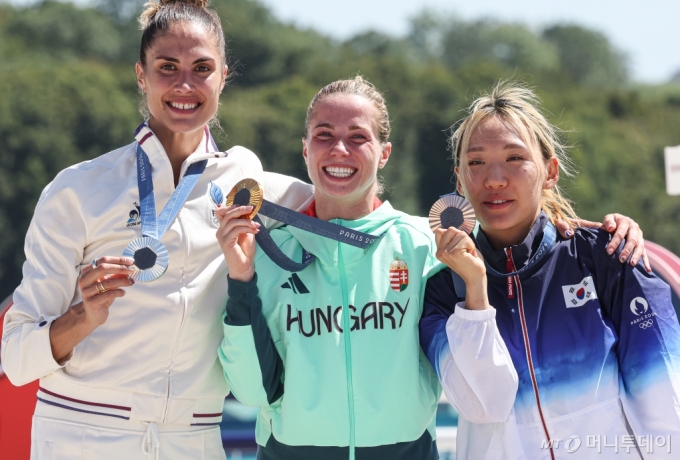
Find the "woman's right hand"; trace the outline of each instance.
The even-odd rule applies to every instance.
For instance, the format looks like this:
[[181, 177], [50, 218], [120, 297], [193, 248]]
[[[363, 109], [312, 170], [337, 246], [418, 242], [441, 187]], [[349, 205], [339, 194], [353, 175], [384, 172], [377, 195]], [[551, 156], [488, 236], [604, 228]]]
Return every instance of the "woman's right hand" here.
[[134, 280], [129, 276], [134, 272], [131, 268], [134, 263], [133, 259], [126, 257], [118, 257], [104, 256], [96, 260], [96, 269], [90, 263], [82, 269], [78, 284], [81, 291], [84, 315], [83, 320], [95, 327], [104, 323], [108, 318], [109, 308], [117, 298], [124, 296], [125, 292], [122, 288], [133, 286]]
[[83, 301], [71, 306], [64, 314], [52, 322], [49, 333], [52, 352], [55, 361], [62, 365], [69, 358], [74, 348], [98, 327], [107, 321], [109, 313], [109, 308], [116, 299], [126, 294], [122, 288], [131, 286], [135, 281], [130, 277], [134, 261], [130, 258], [104, 256], [96, 260], [96, 268], [89, 264], [82, 269], [78, 283]]
[[483, 310], [491, 308], [488, 301], [487, 289], [486, 268], [482, 257], [471, 238], [463, 231], [451, 227], [447, 229], [439, 228], [435, 233], [435, 240], [437, 244], [436, 257], [454, 271], [466, 282], [466, 299], [465, 308], [471, 310]]
[[256, 251], [255, 235], [259, 232], [260, 224], [249, 219], [241, 218], [252, 211], [252, 206], [241, 206], [234, 205], [224, 208], [218, 208], [215, 213], [220, 225], [216, 235], [225, 257], [229, 272], [229, 277], [239, 281], [248, 282], [254, 278], [254, 259]]

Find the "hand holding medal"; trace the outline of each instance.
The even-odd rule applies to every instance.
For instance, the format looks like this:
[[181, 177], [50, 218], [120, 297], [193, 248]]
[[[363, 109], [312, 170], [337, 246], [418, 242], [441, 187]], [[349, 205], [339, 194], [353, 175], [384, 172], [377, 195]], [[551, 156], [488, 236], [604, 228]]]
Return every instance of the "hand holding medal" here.
[[[444, 195], [432, 206], [429, 216], [429, 223], [431, 228], [435, 233], [435, 238], [437, 245], [436, 257], [454, 271], [464, 280], [466, 285], [473, 286], [468, 292], [481, 293], [485, 292], [486, 286], [484, 281], [486, 272], [484, 263], [479, 252], [469, 235], [475, 227], [475, 212], [469, 202], [462, 196], [456, 194]], [[475, 306], [480, 302], [474, 301]], [[482, 301], [480, 305], [487, 305]]]
[[262, 205], [263, 190], [259, 183], [251, 179], [245, 179], [236, 184], [227, 196], [225, 206], [219, 206], [214, 214], [219, 222], [219, 228], [216, 233], [217, 238], [224, 254], [229, 272], [229, 279], [245, 282], [252, 280], [254, 273], [254, 260], [256, 251], [255, 236], [260, 232], [261, 224], [252, 220]]

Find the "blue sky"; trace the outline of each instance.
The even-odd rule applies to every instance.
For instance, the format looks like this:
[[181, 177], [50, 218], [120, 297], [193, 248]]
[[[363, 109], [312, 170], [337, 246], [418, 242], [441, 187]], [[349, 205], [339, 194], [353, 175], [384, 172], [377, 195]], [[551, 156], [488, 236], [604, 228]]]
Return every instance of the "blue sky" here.
[[339, 39], [347, 38], [357, 33], [371, 29], [394, 35], [402, 35], [408, 32], [408, 19], [425, 8], [443, 14], [456, 14], [465, 19], [490, 17], [508, 21], [521, 22], [539, 30], [544, 25], [560, 22], [575, 23], [601, 31], [621, 50], [627, 54], [632, 76], [637, 81], [652, 83], [664, 82], [680, 70], [680, 0], [458, 0], [259, 0], [270, 8], [277, 17], [301, 26], [313, 28]]

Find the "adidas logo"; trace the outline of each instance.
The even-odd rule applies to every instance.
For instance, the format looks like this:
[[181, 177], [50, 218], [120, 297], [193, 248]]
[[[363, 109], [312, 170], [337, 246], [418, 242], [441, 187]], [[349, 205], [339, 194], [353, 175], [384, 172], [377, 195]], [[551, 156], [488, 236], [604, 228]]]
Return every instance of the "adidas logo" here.
[[306, 294], [310, 292], [304, 284], [297, 274], [293, 273], [291, 277], [289, 277], [287, 282], [282, 285], [281, 284], [281, 288], [286, 289], [292, 289], [294, 293], [299, 294]]

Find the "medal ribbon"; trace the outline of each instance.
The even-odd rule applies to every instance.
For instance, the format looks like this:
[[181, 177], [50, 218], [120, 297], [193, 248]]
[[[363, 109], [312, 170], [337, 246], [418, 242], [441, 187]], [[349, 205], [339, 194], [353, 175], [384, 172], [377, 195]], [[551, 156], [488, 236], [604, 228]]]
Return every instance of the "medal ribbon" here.
[[[385, 235], [376, 236], [347, 228], [337, 224], [305, 215], [263, 199], [262, 205], [258, 213], [262, 215], [308, 232], [343, 243], [364, 249]], [[294, 272], [301, 271], [315, 260], [315, 256], [303, 249], [302, 262], [294, 261], [284, 254], [276, 244], [258, 216], [255, 216], [253, 220], [261, 224], [260, 230], [256, 237], [257, 242], [268, 257], [280, 267], [287, 271]], [[234, 203], [242, 205], [246, 204]]]
[[544, 228], [543, 237], [538, 249], [536, 251], [523, 267], [517, 271], [503, 274], [495, 270], [485, 261], [485, 264], [488, 272], [495, 276], [504, 277], [512, 277], [518, 275], [520, 275], [538, 262], [549, 253], [556, 243], [556, 230], [552, 223], [548, 222]]
[[163, 209], [157, 217], [153, 183], [149, 158], [139, 143], [136, 149], [138, 186], [140, 201], [140, 217], [143, 235], [160, 240], [184, 204], [206, 167], [208, 160], [203, 160], [190, 165]]

